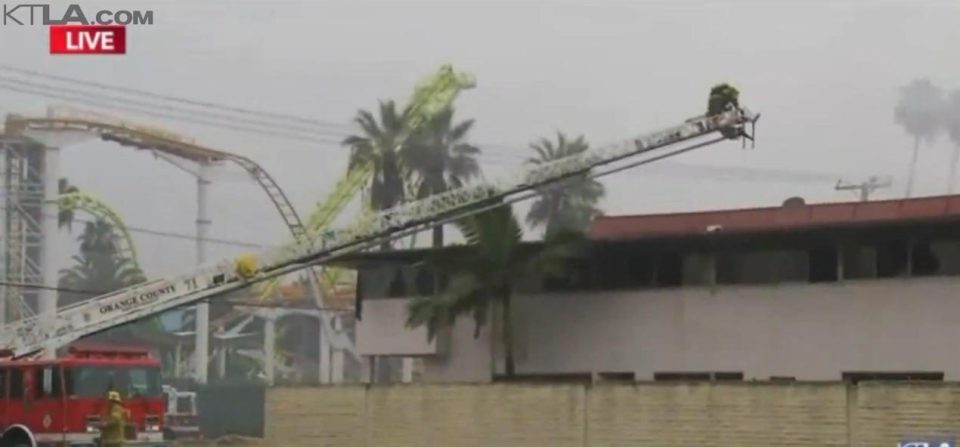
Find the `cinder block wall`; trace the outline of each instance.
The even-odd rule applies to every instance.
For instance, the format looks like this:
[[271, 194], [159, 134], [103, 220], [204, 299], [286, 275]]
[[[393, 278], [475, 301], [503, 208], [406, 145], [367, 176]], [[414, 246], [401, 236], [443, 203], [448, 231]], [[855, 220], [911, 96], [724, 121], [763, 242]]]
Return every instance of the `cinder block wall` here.
[[927, 384], [875, 383], [851, 386], [835, 383], [747, 383], [727, 384], [679, 384], [647, 383], [628, 385], [416, 385], [365, 387], [278, 388], [268, 391], [265, 445], [361, 447], [414, 446], [474, 447], [503, 446], [585, 447], [616, 446], [728, 446], [893, 447], [904, 437], [953, 436], [960, 432], [960, 383]]

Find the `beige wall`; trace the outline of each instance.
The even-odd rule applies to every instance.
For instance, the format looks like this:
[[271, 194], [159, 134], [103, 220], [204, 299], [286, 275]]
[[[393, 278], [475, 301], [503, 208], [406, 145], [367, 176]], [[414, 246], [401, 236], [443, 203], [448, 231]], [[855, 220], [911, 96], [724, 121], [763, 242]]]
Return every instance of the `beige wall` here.
[[499, 446], [584, 446], [597, 447], [674, 445], [730, 447], [810, 446], [893, 447], [904, 437], [954, 435], [960, 426], [960, 383], [922, 384], [868, 383], [856, 387], [833, 383], [787, 383], [686, 384], [644, 383], [629, 385], [415, 385], [384, 387], [275, 388], [268, 391], [266, 445], [359, 447], [418, 446], [476, 447]]
[[[821, 284], [784, 284], [768, 286], [728, 286], [715, 289], [695, 288], [525, 296], [517, 298], [515, 329], [518, 372], [530, 373], [634, 372], [638, 380], [650, 380], [655, 372], [741, 371], [748, 378], [767, 379], [771, 376], [791, 376], [801, 380], [839, 380], [843, 371], [943, 371], [947, 380], [960, 380], [960, 346], [954, 340], [960, 340], [960, 277], [868, 280]], [[454, 329], [449, 351], [425, 364], [424, 376], [430, 380], [445, 382], [489, 380], [490, 332], [474, 340], [471, 319]], [[421, 352], [418, 345], [400, 346], [394, 336], [391, 353]], [[364, 325], [390, 327], [389, 323], [365, 314]], [[381, 303], [365, 302], [365, 310]], [[400, 304], [404, 300], [383, 300]]]
[[438, 339], [427, 342], [427, 331], [425, 327], [410, 329], [406, 328], [407, 311], [406, 305], [409, 300], [394, 299], [364, 300], [362, 319], [356, 322], [356, 349], [362, 355], [391, 355], [400, 352], [406, 355], [438, 354]]

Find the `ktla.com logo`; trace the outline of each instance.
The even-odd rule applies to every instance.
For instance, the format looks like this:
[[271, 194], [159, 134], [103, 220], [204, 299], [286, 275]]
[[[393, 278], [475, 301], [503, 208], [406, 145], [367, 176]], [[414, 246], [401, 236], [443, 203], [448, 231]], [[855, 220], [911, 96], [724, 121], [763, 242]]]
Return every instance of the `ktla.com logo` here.
[[112, 10], [86, 11], [78, 4], [66, 5], [62, 11], [53, 11], [50, 4], [3, 4], [2, 26], [49, 26], [49, 48], [50, 54], [62, 55], [67, 54], [125, 54], [127, 46], [126, 26], [135, 25], [153, 25], [154, 12], [150, 10]]

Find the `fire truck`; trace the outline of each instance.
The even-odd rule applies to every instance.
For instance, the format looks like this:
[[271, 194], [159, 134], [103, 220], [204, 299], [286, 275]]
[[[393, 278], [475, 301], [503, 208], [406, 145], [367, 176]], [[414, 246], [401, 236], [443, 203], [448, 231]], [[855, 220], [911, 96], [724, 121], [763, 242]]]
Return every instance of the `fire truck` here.
[[106, 410], [106, 394], [109, 389], [120, 392], [129, 415], [125, 433], [128, 445], [157, 447], [165, 446], [162, 430], [166, 405], [161, 386], [160, 361], [147, 350], [113, 346], [80, 346], [68, 348], [64, 356], [48, 360], [0, 360], [0, 396], [0, 422], [6, 428], [0, 440], [1, 447], [61, 446], [95, 446], [99, 438], [101, 418]]
[[[60, 308], [51, 315], [32, 315], [0, 327], [0, 349], [16, 359], [0, 365], [3, 383], [2, 419], [6, 425], [0, 439], [0, 447], [35, 447], [42, 444], [91, 445], [97, 437], [96, 421], [110, 380], [125, 391], [132, 418], [128, 431], [129, 444], [162, 445], [165, 404], [159, 379], [159, 362], [143, 352], [75, 351], [57, 360], [21, 360], [45, 352], [54, 351], [95, 333], [206, 300], [264, 281], [364, 250], [498, 207], [534, 197], [544, 188], [574, 177], [597, 178], [735, 138], [754, 141], [754, 128], [759, 115], [735, 105], [720, 112], [696, 116], [677, 125], [614, 144], [574, 154], [524, 169], [518, 176], [494, 182], [477, 182], [366, 215], [348, 230], [332, 231], [258, 254], [247, 254], [174, 277], [152, 280]], [[321, 331], [335, 343], [345, 335], [332, 332], [329, 320], [321, 319]]]
[[198, 417], [197, 402], [197, 392], [182, 391], [168, 385], [163, 385], [163, 391], [166, 401], [165, 423], [164, 432], [166, 440], [198, 440], [201, 436]]

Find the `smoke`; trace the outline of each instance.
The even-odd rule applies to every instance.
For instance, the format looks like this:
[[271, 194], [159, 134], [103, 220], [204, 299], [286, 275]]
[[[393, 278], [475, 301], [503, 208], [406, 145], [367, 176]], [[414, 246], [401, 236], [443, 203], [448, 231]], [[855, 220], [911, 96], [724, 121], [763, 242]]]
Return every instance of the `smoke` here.
[[960, 90], [954, 90], [949, 96], [944, 105], [943, 110], [943, 114], [941, 122], [949, 139], [953, 144], [949, 175], [948, 193], [953, 194], [958, 161], [960, 161]]

